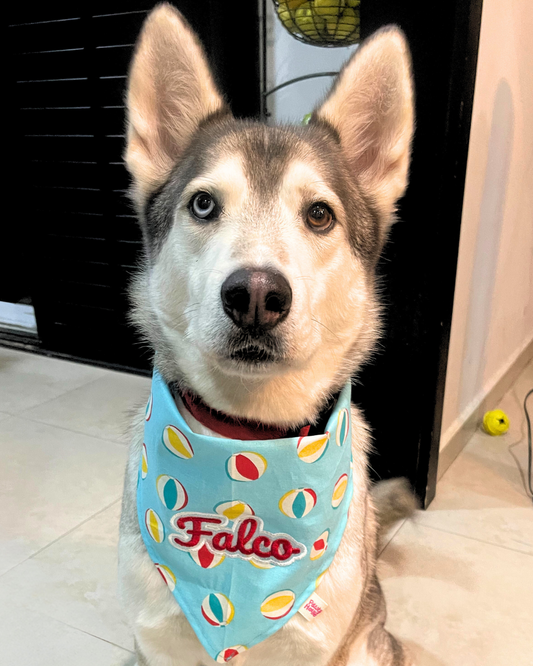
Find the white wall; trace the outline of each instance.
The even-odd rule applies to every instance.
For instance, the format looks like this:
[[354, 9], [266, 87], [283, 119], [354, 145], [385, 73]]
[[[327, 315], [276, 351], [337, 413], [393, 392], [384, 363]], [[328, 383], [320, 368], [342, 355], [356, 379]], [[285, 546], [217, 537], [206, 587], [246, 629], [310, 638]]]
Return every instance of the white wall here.
[[533, 339], [533, 0], [484, 0], [478, 65], [467, 170], [458, 266], [445, 395], [441, 447], [445, 446], [491, 389]]
[[[267, 5], [267, 89], [270, 90], [280, 84], [299, 76], [321, 72], [337, 72], [358, 46], [329, 48], [319, 47], [302, 43], [293, 38], [284, 27], [276, 14], [273, 3], [269, 1]], [[272, 122], [284, 122], [299, 123], [305, 115], [311, 112], [317, 103], [323, 99], [333, 82], [333, 77], [321, 77], [299, 82], [281, 89], [267, 98], [267, 108], [270, 113]]]

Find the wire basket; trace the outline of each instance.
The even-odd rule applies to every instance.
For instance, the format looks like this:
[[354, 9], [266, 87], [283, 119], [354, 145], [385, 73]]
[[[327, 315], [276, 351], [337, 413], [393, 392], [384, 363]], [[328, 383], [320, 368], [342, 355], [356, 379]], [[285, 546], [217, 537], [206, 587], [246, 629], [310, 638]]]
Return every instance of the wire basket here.
[[279, 18], [286, 29], [293, 37], [304, 43], [325, 47], [340, 47], [354, 44], [360, 42], [360, 0], [273, 0]]

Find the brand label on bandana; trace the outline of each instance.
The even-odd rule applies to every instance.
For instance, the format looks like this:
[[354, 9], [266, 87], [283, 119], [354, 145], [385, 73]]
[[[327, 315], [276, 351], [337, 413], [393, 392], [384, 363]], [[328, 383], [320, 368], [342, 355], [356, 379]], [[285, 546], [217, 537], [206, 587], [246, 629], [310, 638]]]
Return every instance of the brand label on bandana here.
[[332, 561], [343, 534], [352, 492], [350, 418], [350, 384], [344, 388], [328, 421], [326, 432], [319, 435], [272, 440], [242, 441], [197, 435], [189, 429], [159, 373], [155, 370], [150, 398], [146, 412], [145, 436], [139, 470], [137, 500], [140, 529], [147, 551], [157, 570], [173, 594], [204, 647], [217, 662], [224, 663], [276, 632], [307, 602], [308, 620], [321, 612], [312, 595]]
[[299, 613], [309, 621], [313, 620], [327, 608], [328, 604], [315, 592], [309, 598], [299, 610]]

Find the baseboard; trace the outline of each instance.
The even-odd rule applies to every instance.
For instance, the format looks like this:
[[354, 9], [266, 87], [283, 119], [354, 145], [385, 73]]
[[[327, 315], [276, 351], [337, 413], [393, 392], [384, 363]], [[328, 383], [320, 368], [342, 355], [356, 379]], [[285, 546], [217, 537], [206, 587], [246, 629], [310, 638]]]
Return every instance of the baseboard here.
[[439, 458], [437, 480], [441, 478], [466, 445], [478, 427], [485, 412], [499, 402], [516, 380], [522, 371], [533, 358], [533, 338], [525, 347], [514, 361], [477, 405], [439, 453]]

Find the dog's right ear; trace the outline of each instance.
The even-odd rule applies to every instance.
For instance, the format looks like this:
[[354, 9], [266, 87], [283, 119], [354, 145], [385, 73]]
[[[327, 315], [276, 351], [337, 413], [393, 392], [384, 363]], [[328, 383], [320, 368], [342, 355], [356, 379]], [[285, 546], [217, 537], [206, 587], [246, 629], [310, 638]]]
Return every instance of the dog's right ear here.
[[147, 18], [137, 43], [130, 71], [127, 95], [127, 110], [128, 126], [125, 159], [127, 167], [134, 179], [133, 198], [139, 206], [151, 192], [165, 181], [201, 122], [211, 115], [225, 109], [225, 102], [216, 87], [202, 48], [196, 36], [179, 12], [166, 3], [156, 7]]
[[325, 121], [336, 130], [350, 169], [370, 196], [386, 221], [390, 221], [397, 201], [403, 194], [407, 185], [411, 143], [414, 128], [413, 89], [410, 53], [405, 37], [401, 30], [392, 26], [380, 30], [363, 42], [341, 72], [331, 93], [313, 115], [312, 121]]

